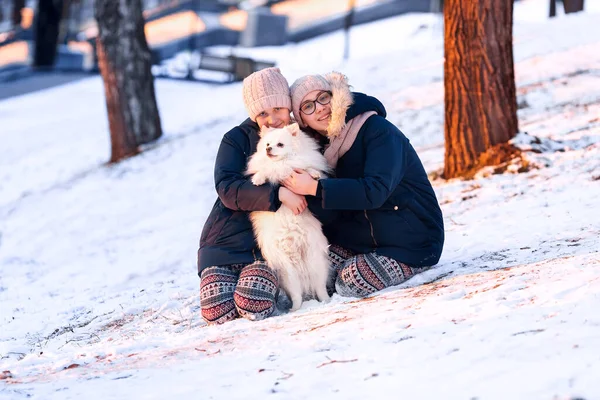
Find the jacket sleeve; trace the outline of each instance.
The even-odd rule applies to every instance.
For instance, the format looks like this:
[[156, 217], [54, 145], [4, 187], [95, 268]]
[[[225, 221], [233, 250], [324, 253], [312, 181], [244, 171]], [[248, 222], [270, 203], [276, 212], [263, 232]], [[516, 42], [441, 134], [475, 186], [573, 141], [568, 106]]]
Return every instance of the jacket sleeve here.
[[322, 205], [324, 209], [348, 210], [366, 210], [380, 208], [389, 197], [404, 176], [406, 169], [405, 144], [406, 138], [391, 123], [381, 118], [373, 117], [366, 122], [373, 120], [378, 122], [364, 126], [365, 132], [365, 149], [364, 154], [365, 158], [363, 176], [357, 179], [339, 178], [320, 180], [318, 193], [322, 198]]
[[319, 194], [319, 196], [306, 196], [309, 211], [320, 221], [323, 226], [328, 225], [336, 221], [340, 215], [340, 211], [331, 209], [323, 209], [323, 201]]
[[226, 207], [235, 211], [276, 211], [281, 205], [278, 196], [279, 187], [268, 184], [257, 186], [253, 185], [249, 177], [244, 175], [249, 154], [244, 150], [243, 141], [247, 139], [245, 134], [240, 128], [235, 128], [224, 136], [218, 151], [215, 163], [214, 177], [217, 194]]

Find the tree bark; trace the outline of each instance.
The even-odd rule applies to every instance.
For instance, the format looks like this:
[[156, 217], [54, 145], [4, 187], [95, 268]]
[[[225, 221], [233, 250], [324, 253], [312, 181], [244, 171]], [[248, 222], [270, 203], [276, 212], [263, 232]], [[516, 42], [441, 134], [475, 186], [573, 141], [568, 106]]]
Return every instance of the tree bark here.
[[549, 17], [551, 18], [556, 16], [556, 6], [557, 0], [550, 0]]
[[100, 71], [104, 82], [112, 146], [111, 163], [139, 153], [138, 146], [158, 139], [162, 134], [161, 123], [157, 105], [154, 87], [154, 78], [151, 72], [151, 54], [145, 38], [141, 0], [95, 0], [94, 5], [95, 17], [98, 23], [99, 31], [97, 42], [97, 52]]
[[497, 145], [504, 144], [514, 137], [518, 131], [517, 108], [512, 41], [513, 0], [481, 0], [477, 1], [447, 0], [444, 3], [444, 29], [445, 51], [444, 77], [445, 97], [445, 156], [444, 177], [448, 179], [466, 175], [473, 169], [500, 162], [511, 154], [504, 149], [496, 152], [496, 157], [489, 157]]
[[564, 10], [566, 14], [571, 13], [582, 11], [584, 10], [584, 0], [563, 0]]
[[63, 4], [62, 0], [39, 0], [37, 7], [35, 29], [35, 35], [34, 66], [39, 67], [49, 67], [53, 66], [56, 58], [60, 23], [63, 11]]

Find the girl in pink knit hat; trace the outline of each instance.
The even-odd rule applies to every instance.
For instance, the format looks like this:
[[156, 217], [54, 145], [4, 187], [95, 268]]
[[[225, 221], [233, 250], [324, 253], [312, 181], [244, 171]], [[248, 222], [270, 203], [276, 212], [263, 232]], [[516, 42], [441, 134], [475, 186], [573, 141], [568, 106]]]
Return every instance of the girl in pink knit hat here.
[[[291, 87], [293, 116], [301, 127], [325, 138], [327, 142], [324, 152], [326, 159], [335, 172], [335, 177], [316, 181], [304, 171], [297, 171], [283, 184], [296, 194], [309, 196], [309, 208], [319, 217], [325, 211], [337, 211], [337, 217], [333, 220], [321, 217], [326, 235], [330, 243], [330, 260], [336, 269], [335, 290], [342, 296], [361, 297], [401, 283], [436, 264], [441, 256], [444, 239], [444, 230], [442, 213], [421, 161], [408, 139], [399, 129], [387, 120], [384, 106], [374, 97], [350, 91], [346, 76], [335, 72], [325, 75], [307, 75], [295, 81]], [[313, 202], [320, 206], [313, 209]]]
[[202, 231], [198, 253], [198, 273], [200, 277], [200, 299], [202, 316], [209, 324], [222, 323], [241, 316], [253, 320], [263, 319], [274, 313], [278, 286], [277, 278], [263, 259], [254, 237], [249, 215], [250, 211], [275, 211], [283, 204], [297, 213], [303, 212], [307, 205], [305, 197], [294, 193], [284, 187], [274, 187], [269, 184], [254, 186], [244, 173], [249, 157], [255, 153], [261, 127], [282, 127], [290, 123], [291, 100], [287, 81], [278, 68], [268, 68], [255, 73], [246, 78], [243, 83], [243, 100], [249, 115], [248, 119], [225, 134], [219, 148], [215, 163], [214, 178], [218, 197]]

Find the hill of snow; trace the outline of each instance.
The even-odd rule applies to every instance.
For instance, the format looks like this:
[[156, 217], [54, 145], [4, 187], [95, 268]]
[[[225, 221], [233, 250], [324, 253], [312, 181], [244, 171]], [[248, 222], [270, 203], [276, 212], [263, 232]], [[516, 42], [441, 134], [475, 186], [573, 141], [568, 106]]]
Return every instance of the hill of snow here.
[[[525, 0], [515, 4], [515, 53], [521, 133], [516, 139], [534, 168], [525, 174], [483, 174], [472, 181], [433, 181], [444, 213], [447, 239], [442, 259], [436, 267], [401, 286], [363, 300], [335, 297], [329, 305], [308, 301], [300, 311], [259, 322], [241, 320], [210, 328], [200, 319], [196, 254], [200, 231], [216, 195], [212, 181], [214, 157], [222, 135], [245, 118], [240, 84], [216, 85], [159, 80], [156, 87], [165, 136], [139, 156], [109, 167], [109, 139], [102, 83], [99, 77], [0, 102], [0, 399], [38, 398], [43, 399], [281, 398], [500, 399], [560, 399], [600, 397], [600, 253], [600, 214], [597, 210], [600, 187], [600, 1], [588, 0], [588, 12], [546, 20], [546, 0]], [[304, 73], [344, 71], [355, 89], [379, 97], [388, 109], [389, 117], [411, 139], [429, 172], [443, 166], [443, 52], [441, 20], [433, 15], [407, 15], [353, 28], [350, 60], [342, 61], [343, 34], [337, 33], [297, 45], [236, 51], [276, 61], [290, 82]]]

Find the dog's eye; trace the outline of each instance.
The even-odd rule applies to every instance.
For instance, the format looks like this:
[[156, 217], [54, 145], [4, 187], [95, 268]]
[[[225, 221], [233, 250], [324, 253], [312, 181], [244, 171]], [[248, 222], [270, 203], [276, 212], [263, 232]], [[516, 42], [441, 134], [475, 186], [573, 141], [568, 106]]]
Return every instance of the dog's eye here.
[[269, 147], [270, 145], [270, 143], [266, 143], [266, 146]]
[[281, 143], [279, 143], [278, 142], [277, 147], [280, 147], [281, 148], [285, 146]]

